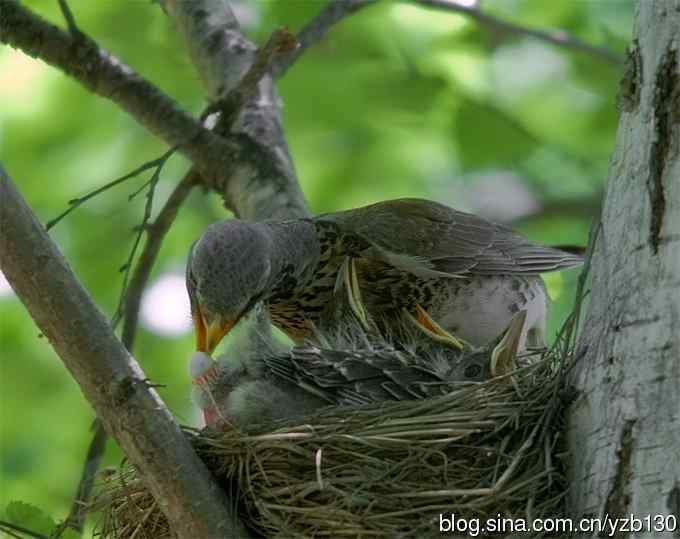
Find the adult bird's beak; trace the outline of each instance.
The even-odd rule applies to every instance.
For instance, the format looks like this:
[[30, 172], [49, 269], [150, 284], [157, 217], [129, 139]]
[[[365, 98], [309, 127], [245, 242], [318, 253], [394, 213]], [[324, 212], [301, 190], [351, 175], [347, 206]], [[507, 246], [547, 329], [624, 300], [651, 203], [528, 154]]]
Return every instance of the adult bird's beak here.
[[211, 354], [227, 333], [232, 329], [235, 324], [236, 320], [223, 320], [219, 318], [214, 319], [207, 323], [199, 308], [194, 318], [194, 322], [196, 341], [196, 350], [207, 354]]

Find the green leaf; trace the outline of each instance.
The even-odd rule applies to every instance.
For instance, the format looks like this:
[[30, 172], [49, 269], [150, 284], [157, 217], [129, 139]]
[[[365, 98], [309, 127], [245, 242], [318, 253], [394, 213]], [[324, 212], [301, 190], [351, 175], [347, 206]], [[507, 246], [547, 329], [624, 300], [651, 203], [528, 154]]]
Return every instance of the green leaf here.
[[5, 519], [11, 523], [35, 532], [48, 535], [53, 531], [56, 526], [56, 522], [39, 508], [31, 504], [20, 501], [12, 501], [7, 506], [5, 510]]

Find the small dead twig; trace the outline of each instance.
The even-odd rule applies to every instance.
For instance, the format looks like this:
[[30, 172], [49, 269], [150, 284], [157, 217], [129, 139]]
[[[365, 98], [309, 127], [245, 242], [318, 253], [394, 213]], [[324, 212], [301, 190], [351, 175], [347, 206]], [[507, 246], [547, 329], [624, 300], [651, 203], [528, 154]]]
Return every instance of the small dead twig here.
[[201, 121], [214, 112], [222, 112], [221, 124], [228, 130], [234, 123], [239, 113], [247, 102], [256, 94], [258, 84], [263, 77], [270, 72], [275, 59], [282, 54], [295, 50], [299, 46], [296, 38], [285, 28], [279, 28], [272, 33], [265, 45], [258, 49], [252, 64], [237, 86], [230, 91], [227, 95], [208, 106], [201, 115]]
[[374, 4], [378, 0], [330, 0], [317, 16], [304, 26], [296, 36], [299, 46], [278, 58], [273, 67], [272, 71], [275, 78], [281, 78], [287, 71], [307, 49], [325, 38], [332, 27], [348, 16], [367, 6]]

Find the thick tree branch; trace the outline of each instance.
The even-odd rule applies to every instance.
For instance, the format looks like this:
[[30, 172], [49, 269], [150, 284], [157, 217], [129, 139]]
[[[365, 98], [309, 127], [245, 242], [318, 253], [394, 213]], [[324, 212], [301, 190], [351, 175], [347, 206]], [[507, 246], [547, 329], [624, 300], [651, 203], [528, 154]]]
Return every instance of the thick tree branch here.
[[225, 181], [217, 179], [226, 173], [228, 158], [239, 151], [238, 147], [225, 141], [205, 128], [196, 120], [181, 110], [177, 103], [112, 55], [100, 48], [89, 38], [77, 39], [34, 14], [13, 0], [0, 0], [1, 19], [0, 40], [48, 63], [70, 75], [94, 93], [113, 101], [170, 146], [175, 147], [200, 168], [208, 186]]
[[[138, 323], [138, 317], [142, 296], [164, 239], [180, 208], [194, 186], [200, 182], [200, 176], [195, 167], [192, 167], [175, 188], [153, 223], [145, 227], [146, 239], [142, 252], [136, 263], [129, 284], [122, 292], [116, 317], [123, 315], [122, 345], [132, 354]], [[62, 528], [69, 527], [82, 534], [83, 527], [94, 482], [106, 447], [107, 433], [100, 419], [96, 418], [91, 429], [94, 433], [90, 444], [74, 499], [68, 516], [62, 524]]]
[[[568, 507], [573, 516], [590, 515], [615, 519], [629, 515], [679, 516], [680, 458], [680, 335], [680, 187], [680, 52], [678, 48], [678, 29], [680, 25], [680, 0], [640, 1], [635, 11], [632, 42], [621, 88], [619, 124], [605, 188], [600, 221], [593, 247], [588, 299], [575, 351], [579, 359], [568, 379], [575, 396], [568, 411], [565, 438], [568, 444]], [[629, 536], [677, 537], [677, 532], [659, 529], [655, 532], [633, 533]]]
[[[230, 171], [230, 178], [223, 186], [224, 201], [240, 217], [250, 219], [297, 217], [308, 215], [305, 200], [299, 186], [282, 128], [279, 102], [271, 76], [267, 73], [259, 79], [256, 93], [243, 107], [230, 139], [238, 141], [243, 152], [251, 161], [239, 159]], [[227, 0], [160, 0], [162, 7], [173, 18], [187, 45], [189, 52], [211, 100], [227, 95], [238, 86], [255, 61], [257, 48], [243, 36]], [[258, 167], [252, 167], [252, 160], [263, 164]]]
[[[132, 352], [138, 324], [138, 317], [142, 296], [164, 239], [180, 208], [192, 189], [201, 180], [198, 172], [192, 167], [175, 188], [159, 213], [154, 223], [146, 227], [147, 238], [141, 254], [137, 262], [131, 279], [121, 299], [123, 310], [123, 328], [121, 338], [123, 344], [128, 351]], [[74, 501], [69, 516], [63, 523], [77, 531], [82, 532], [86, 512], [96, 475], [106, 446], [107, 434], [101, 421], [98, 417], [93, 424], [94, 435], [90, 444]]]
[[209, 537], [237, 537], [245, 534], [232, 513], [225, 497], [193, 450], [156, 392], [151, 388], [140, 367], [116, 338], [106, 320], [77, 281], [61, 254], [8, 178], [0, 167], [0, 230], [0, 259], [2, 271], [42, 332], [48, 339], [73, 376], [107, 428], [139, 470], [177, 534], [184, 538]]
[[[0, 40], [43, 60], [67, 73], [96, 94], [114, 101], [152, 132], [160, 137], [171, 147], [176, 147], [198, 167], [204, 184], [223, 194], [226, 204], [239, 216], [252, 219], [259, 218], [307, 215], [304, 198], [299, 188], [281, 128], [278, 112], [278, 101], [274, 96], [270, 76], [262, 80], [258, 94], [241, 115], [239, 132], [227, 140], [217, 136], [179, 108], [174, 101], [117, 59], [82, 34], [77, 39], [22, 7], [16, 0], [0, 0], [1, 19]], [[233, 44], [235, 56], [251, 55], [255, 47], [243, 40]], [[180, 2], [182, 7], [197, 7], [201, 2]], [[233, 79], [235, 85], [240, 80], [242, 72], [238, 71]], [[245, 72], [251, 63], [242, 63]], [[231, 87], [221, 85], [222, 90], [228, 91]]]
[[568, 49], [588, 54], [599, 58], [613, 64], [622, 64], [624, 59], [622, 55], [603, 47], [596, 46], [583, 41], [561, 30], [552, 31], [532, 28], [513, 23], [490, 15], [480, 10], [478, 6], [460, 2], [459, 0], [413, 0], [414, 2], [423, 6], [460, 13], [471, 18], [481, 25], [493, 31], [531, 37]]

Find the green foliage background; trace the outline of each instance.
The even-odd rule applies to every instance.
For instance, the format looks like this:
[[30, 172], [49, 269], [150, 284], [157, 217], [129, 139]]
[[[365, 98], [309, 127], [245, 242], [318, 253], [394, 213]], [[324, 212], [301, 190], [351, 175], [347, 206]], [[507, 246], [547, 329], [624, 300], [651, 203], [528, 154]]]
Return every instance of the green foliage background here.
[[[327, 39], [307, 52], [280, 82], [286, 132], [305, 194], [314, 212], [342, 209], [398, 196], [424, 196], [464, 209], [478, 210], [467, 195], [491, 176], [512, 173], [539, 205], [539, 211], [511, 224], [537, 241], [586, 245], [589, 219], [597, 206], [616, 129], [615, 95], [622, 68], [584, 54], [568, 51], [533, 39], [491, 34], [463, 16], [420, 8], [406, 2], [383, 1], [338, 24]], [[10, 48], [0, 48], [0, 159], [42, 221], [55, 217], [69, 201], [161, 154], [165, 147], [114, 105], [92, 95], [59, 72]], [[57, 520], [67, 513], [90, 437], [92, 409], [16, 298], [6, 291], [0, 298], [0, 511], [12, 499], [39, 505]], [[98, 2], [71, 0], [70, 4], [81, 28], [196, 114], [204, 106], [202, 87], [172, 26], [158, 6], [146, 1]], [[103, 312], [113, 314], [120, 290], [120, 272], [142, 214], [143, 196], [128, 203], [128, 195], [145, 181], [141, 177], [96, 198], [59, 224], [51, 234]], [[622, 54], [630, 34], [633, 8], [628, 0], [482, 0], [484, 11], [526, 25], [563, 29]], [[142, 326], [134, 352], [151, 380], [167, 386], [159, 391], [180, 421], [195, 424], [186, 365], [193, 343], [189, 331], [175, 337], [160, 336]], [[210, 222], [227, 216], [216, 195], [194, 192], [166, 241], [153, 276], [182, 271], [188, 246]], [[280, 0], [240, 3], [238, 12], [254, 38], [261, 43], [275, 27], [285, 25], [295, 32], [324, 5], [312, 0]], [[554, 304], [550, 330], [552, 336], [570, 308], [577, 270], [548, 277]], [[188, 164], [175, 156], [162, 175], [155, 206], [159, 207]], [[57, 24], [64, 26], [53, 0], [28, 0], [23, 3]], [[514, 203], [492, 184], [491, 195], [500, 207]], [[106, 465], [118, 464], [122, 453], [110, 442]]]

